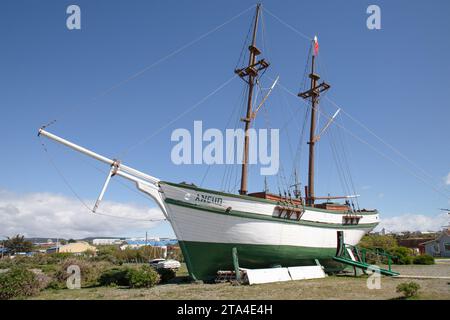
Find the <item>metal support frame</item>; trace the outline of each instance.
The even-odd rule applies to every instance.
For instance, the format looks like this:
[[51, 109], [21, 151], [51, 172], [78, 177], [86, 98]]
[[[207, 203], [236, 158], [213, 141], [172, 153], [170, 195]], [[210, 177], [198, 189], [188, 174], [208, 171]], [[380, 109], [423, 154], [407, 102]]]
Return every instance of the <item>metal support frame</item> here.
[[241, 281], [241, 277], [239, 267], [238, 256], [238, 252], [236, 247], [233, 247], [232, 250], [232, 256], [234, 269], [235, 271], [236, 279], [239, 283]]

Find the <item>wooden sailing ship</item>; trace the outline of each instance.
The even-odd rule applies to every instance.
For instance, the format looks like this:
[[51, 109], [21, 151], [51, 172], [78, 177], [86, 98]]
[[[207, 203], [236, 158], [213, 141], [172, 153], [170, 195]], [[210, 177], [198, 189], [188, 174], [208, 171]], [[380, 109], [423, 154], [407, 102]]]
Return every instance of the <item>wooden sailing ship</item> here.
[[[328, 271], [341, 267], [333, 261], [338, 246], [338, 235], [344, 235], [347, 244], [356, 245], [362, 237], [379, 223], [378, 212], [374, 210], [356, 210], [347, 203], [342, 204], [330, 203], [331, 199], [347, 197], [316, 197], [314, 185], [314, 157], [315, 145], [319, 138], [316, 134], [317, 105], [320, 94], [331, 87], [325, 82], [319, 82], [320, 77], [315, 70], [315, 53], [311, 60], [310, 87], [307, 91], [300, 93], [299, 97], [311, 101], [311, 117], [309, 143], [308, 185], [305, 190], [305, 196], [301, 197], [298, 189], [294, 197], [271, 194], [267, 191], [249, 194], [247, 189], [248, 179], [249, 135], [245, 134], [241, 181], [239, 194], [235, 194], [200, 188], [191, 185], [167, 182], [129, 167], [116, 160], [107, 158], [59, 137], [43, 129], [39, 131], [40, 135], [56, 141], [109, 165], [111, 169], [94, 209], [98, 207], [111, 177], [116, 175], [135, 182], [137, 189], [146, 194], [154, 200], [172, 226], [184, 256], [191, 279], [209, 280], [214, 278], [218, 270], [229, 270], [233, 268], [232, 249], [237, 248], [240, 265], [246, 268], [261, 268], [279, 265], [288, 267], [313, 264], [316, 258]], [[234, 72], [248, 84], [247, 108], [243, 120], [246, 134], [255, 115], [252, 109], [255, 82], [260, 72], [270, 66], [265, 59], [257, 59], [262, 54], [255, 44], [261, 7], [257, 5], [250, 47], [248, 65]]]

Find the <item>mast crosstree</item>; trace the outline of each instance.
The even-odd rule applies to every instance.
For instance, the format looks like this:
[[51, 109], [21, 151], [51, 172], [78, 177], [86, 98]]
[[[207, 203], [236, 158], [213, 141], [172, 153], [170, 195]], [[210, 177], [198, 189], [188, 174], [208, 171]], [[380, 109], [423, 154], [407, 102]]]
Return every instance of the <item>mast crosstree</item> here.
[[317, 38], [313, 39], [314, 53], [312, 56], [311, 71], [310, 76], [311, 82], [310, 89], [304, 92], [298, 94], [298, 96], [306, 100], [310, 98], [311, 102], [311, 117], [310, 134], [310, 138], [308, 142], [309, 146], [309, 155], [308, 178], [308, 184], [305, 196], [307, 205], [314, 206], [315, 195], [314, 188], [314, 178], [315, 148], [315, 142], [317, 142], [318, 138], [316, 135], [316, 127], [317, 115], [318, 99], [321, 93], [329, 89], [330, 85], [324, 82], [318, 83], [320, 76], [315, 73], [315, 60], [318, 53], [318, 47]]
[[256, 46], [256, 38], [260, 13], [261, 9], [261, 4], [256, 5], [256, 14], [253, 29], [252, 42], [248, 49], [250, 53], [248, 66], [241, 69], [236, 69], [235, 73], [245, 81], [248, 85], [248, 96], [246, 117], [241, 119], [245, 124], [245, 128], [244, 147], [242, 167], [240, 194], [243, 195], [247, 194], [248, 176], [249, 148], [249, 131], [253, 115], [252, 107], [253, 101], [253, 94], [255, 82], [260, 71], [261, 71], [269, 67], [269, 63], [263, 59], [256, 61], [256, 57], [262, 53]]

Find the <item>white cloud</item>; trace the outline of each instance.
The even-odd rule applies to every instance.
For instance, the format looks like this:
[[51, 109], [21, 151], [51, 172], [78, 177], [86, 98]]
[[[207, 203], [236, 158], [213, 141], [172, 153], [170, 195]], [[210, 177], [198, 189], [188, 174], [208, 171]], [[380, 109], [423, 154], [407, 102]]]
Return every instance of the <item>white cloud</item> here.
[[28, 237], [47, 237], [80, 238], [95, 236], [118, 236], [135, 231], [147, 230], [159, 222], [142, 221], [144, 219], [164, 219], [163, 213], [158, 208], [154, 208], [106, 201], [102, 202], [99, 211], [118, 217], [125, 217], [131, 219], [114, 218], [91, 213], [76, 199], [52, 193], [32, 193], [20, 195], [0, 189], [0, 236], [10, 236], [16, 234], [23, 234]]
[[445, 182], [446, 185], [450, 185], [450, 171], [449, 174], [444, 178]]
[[411, 231], [438, 231], [442, 229], [442, 227], [448, 225], [449, 218], [447, 213], [443, 213], [433, 216], [429, 216], [418, 214], [406, 214], [389, 218], [382, 218], [380, 223], [376, 229], [378, 231], [384, 228], [388, 231], [392, 232]]

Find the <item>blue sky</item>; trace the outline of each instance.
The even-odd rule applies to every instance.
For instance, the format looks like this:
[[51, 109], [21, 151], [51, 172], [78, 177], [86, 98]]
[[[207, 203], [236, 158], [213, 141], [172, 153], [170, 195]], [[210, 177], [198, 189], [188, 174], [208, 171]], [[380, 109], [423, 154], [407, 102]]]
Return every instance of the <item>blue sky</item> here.
[[[170, 161], [171, 133], [176, 128], [192, 129], [194, 120], [202, 120], [205, 128], [224, 128], [233, 110], [241, 104], [242, 81], [236, 78], [211, 98], [143, 144], [124, 154], [127, 149], [191, 107], [232, 76], [254, 12], [250, 10], [215, 32], [130, 81], [124, 80], [253, 5], [254, 1], [48, 1], [3, 1], [0, 16], [0, 33], [2, 52], [0, 61], [1, 157], [0, 189], [13, 194], [15, 198], [40, 192], [75, 198], [49, 162], [36, 135], [38, 127], [57, 119], [48, 130], [112, 158], [121, 154], [124, 163], [168, 181], [189, 181], [199, 185], [207, 166], [176, 166]], [[323, 79], [333, 86], [327, 96], [432, 176], [433, 181], [344, 115], [340, 121], [343, 126], [395, 161], [397, 165], [344, 132], [350, 166], [362, 207], [379, 209], [383, 219], [396, 219], [400, 216], [419, 215], [433, 219], [440, 214], [439, 208], [449, 206], [450, 190], [444, 178], [450, 173], [449, 120], [450, 26], [448, 1], [263, 1], [264, 8], [309, 37], [318, 34], [320, 46], [319, 69]], [[279, 75], [281, 84], [296, 93], [302, 80], [309, 42], [264, 12], [264, 37], [257, 38], [271, 66], [267, 74], [271, 79]], [[256, 127], [270, 126], [278, 129], [295, 114], [294, 121], [281, 133], [281, 156], [283, 168], [288, 176], [292, 168], [292, 157], [288, 146], [295, 147], [306, 106], [277, 86], [265, 107], [267, 114], [257, 119]], [[83, 199], [96, 199], [105, 178], [92, 165], [101, 166], [50, 142], [46, 142], [50, 154], [71, 185]], [[316, 194], [342, 194], [330, 149], [330, 137], [325, 135], [319, 144]], [[107, 200], [141, 206], [154, 204], [115, 182], [105, 195]], [[66, 7], [75, 3], [81, 7], [81, 30], [67, 30], [66, 25]], [[158, 235], [173, 234], [168, 223], [119, 231], [131, 235], [141, 235], [145, 230]], [[368, 30], [366, 9], [372, 3], [381, 7], [381, 30]], [[223, 165], [209, 169], [203, 187], [220, 188], [224, 171]], [[263, 189], [263, 179], [252, 167], [249, 189], [254, 192]], [[306, 144], [300, 162], [302, 183], [306, 182]], [[337, 108], [325, 100], [321, 109], [330, 116]], [[270, 189], [277, 192], [277, 179], [269, 178]], [[90, 214], [80, 206], [79, 215]], [[419, 179], [409, 172], [424, 177]]]

